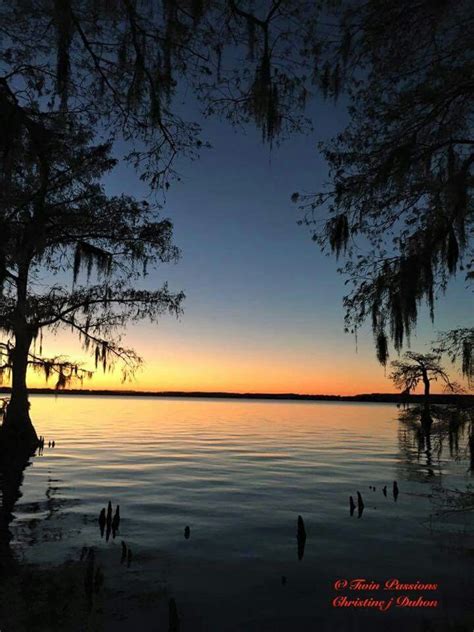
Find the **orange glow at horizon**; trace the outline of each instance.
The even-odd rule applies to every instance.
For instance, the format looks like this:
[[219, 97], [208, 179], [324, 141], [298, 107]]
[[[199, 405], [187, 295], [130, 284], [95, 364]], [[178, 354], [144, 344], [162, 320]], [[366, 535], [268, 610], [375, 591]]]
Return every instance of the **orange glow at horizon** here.
[[[314, 357], [304, 349], [292, 348], [291, 342], [285, 348], [263, 349], [235, 346], [227, 349], [218, 347], [207, 348], [198, 341], [193, 346], [168, 338], [155, 346], [147, 343], [144, 335], [133, 341], [133, 345], [144, 358], [144, 364], [132, 381], [122, 382], [120, 368], [104, 373], [101, 368], [96, 370], [92, 379], [71, 383], [70, 387], [97, 390], [172, 391], [232, 392], [241, 393], [282, 393], [348, 395], [364, 393], [397, 392], [382, 367], [376, 361], [370, 346], [364, 355], [349, 348], [345, 354], [338, 353], [331, 346], [320, 349]], [[79, 346], [65, 334], [49, 339], [45, 351], [48, 356], [62, 354], [76, 360], [80, 358], [84, 363], [84, 367], [94, 369], [90, 357], [83, 354]], [[30, 371], [28, 377], [28, 386], [37, 388], [54, 387], [56, 382], [53, 374], [47, 384], [43, 375]], [[433, 382], [433, 393], [442, 392], [442, 387]]]

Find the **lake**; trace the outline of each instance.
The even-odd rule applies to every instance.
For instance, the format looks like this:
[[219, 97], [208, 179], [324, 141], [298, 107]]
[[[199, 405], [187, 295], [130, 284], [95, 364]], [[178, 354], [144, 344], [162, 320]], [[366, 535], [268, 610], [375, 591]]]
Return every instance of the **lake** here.
[[[359, 630], [472, 630], [474, 619], [472, 612], [472, 512], [443, 512], [444, 489], [465, 489], [470, 480], [467, 425], [439, 429], [436, 420], [428, 436], [415, 425], [399, 420], [400, 410], [393, 404], [130, 397], [42, 396], [32, 396], [31, 413], [38, 433], [46, 437], [44, 454], [34, 456], [27, 468], [9, 527], [13, 554], [23, 568], [47, 570], [78, 563], [84, 547], [91, 547], [105, 578], [89, 614], [78, 613], [76, 623], [37, 622], [37, 629], [169, 630], [169, 598], [175, 598], [182, 631]], [[99, 513], [109, 500], [120, 507], [121, 520], [117, 537], [101, 537], [98, 522]], [[1, 632], [26, 629], [25, 621], [5, 612]], [[306, 533], [305, 550], [297, 552], [297, 515], [302, 515]], [[359, 490], [364, 504], [362, 515], [349, 512], [349, 495], [356, 501]], [[415, 587], [384, 590], [384, 582], [392, 578]], [[122, 539], [132, 552], [130, 564], [120, 562]], [[345, 584], [358, 577], [373, 583], [364, 590]], [[398, 481], [399, 495], [395, 501], [392, 481]], [[416, 582], [432, 585], [417, 589]], [[183, 536], [187, 525], [191, 536]]]

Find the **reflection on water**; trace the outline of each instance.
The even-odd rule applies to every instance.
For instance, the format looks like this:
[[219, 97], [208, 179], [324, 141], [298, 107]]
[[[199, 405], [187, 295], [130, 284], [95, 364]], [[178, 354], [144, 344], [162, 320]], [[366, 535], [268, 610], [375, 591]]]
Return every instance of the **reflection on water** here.
[[1, 493], [0, 516], [0, 572], [5, 573], [11, 567], [13, 560], [10, 545], [12, 537], [10, 529], [10, 525], [14, 517], [13, 513], [15, 504], [21, 496], [21, 488], [25, 468], [31, 464], [31, 454], [20, 452], [10, 452], [2, 450], [0, 453], [0, 487]]
[[298, 559], [303, 560], [306, 541], [306, 532], [302, 516], [299, 515], [297, 523], [297, 543]]
[[[472, 419], [434, 411], [432, 424], [421, 423], [416, 411], [397, 411], [393, 405], [212, 400], [35, 396], [31, 405], [38, 432], [46, 438], [43, 452], [25, 471], [21, 497], [5, 493], [3, 519], [13, 537], [10, 549], [26, 563], [57, 566], [72, 558], [82, 565], [89, 596], [104, 594], [101, 625], [113, 624], [114, 630], [143, 629], [166, 628], [178, 603], [180, 630], [278, 630], [307, 629], [336, 630], [381, 629], [399, 629], [401, 616], [405, 630], [422, 630], [428, 618], [438, 630], [455, 622], [470, 625], [467, 602], [470, 591], [469, 556], [443, 548], [426, 528], [426, 519], [434, 512], [431, 498], [434, 486], [463, 487], [470, 479]], [[442, 606], [433, 613], [417, 609], [380, 614], [367, 609], [333, 609], [334, 583], [340, 577], [361, 577], [382, 581], [390, 577], [439, 583]], [[470, 514], [459, 513], [443, 522], [446, 534], [466, 534], [472, 528]]]
[[[460, 409], [444, 406], [432, 406], [427, 410], [421, 406], [414, 406], [400, 412], [400, 439], [401, 451], [410, 465], [415, 463], [423, 469], [417, 473], [430, 477], [441, 476], [446, 459], [465, 462], [468, 469], [474, 470], [474, 408]], [[416, 445], [416, 457], [413, 449]]]

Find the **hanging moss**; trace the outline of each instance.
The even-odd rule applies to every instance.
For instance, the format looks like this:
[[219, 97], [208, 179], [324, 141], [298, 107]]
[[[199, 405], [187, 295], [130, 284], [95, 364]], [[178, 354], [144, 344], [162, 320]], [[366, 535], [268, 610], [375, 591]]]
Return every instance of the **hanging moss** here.
[[[31, 336], [32, 343], [27, 365], [48, 380], [56, 376], [56, 389], [64, 388], [74, 379], [82, 380], [91, 376], [91, 372], [64, 358], [43, 358], [43, 329], [65, 327], [79, 337], [85, 351], [95, 353], [96, 366], [105, 372], [116, 364], [124, 363], [124, 375], [130, 376], [140, 364], [140, 359], [132, 350], [122, 347], [116, 332], [130, 321], [145, 319], [154, 320], [164, 312], [178, 313], [183, 294], [170, 294], [166, 286], [156, 291], [135, 290], [135, 285], [148, 265], [175, 260], [179, 251], [172, 245], [172, 223], [168, 220], [160, 221], [157, 209], [148, 204], [138, 202], [129, 196], [107, 197], [100, 186], [100, 179], [115, 163], [110, 158], [110, 145], [89, 146], [91, 132], [80, 127], [74, 128], [71, 121], [57, 120], [34, 117], [25, 124], [19, 143], [23, 143], [23, 149], [16, 157], [16, 174], [21, 173], [23, 178], [10, 202], [18, 208], [19, 221], [10, 221], [8, 226], [11, 236], [0, 242], [13, 279], [21, 274], [27, 274], [27, 294], [3, 289], [0, 331], [8, 338], [6, 343], [0, 342], [0, 377], [8, 379], [17, 356], [13, 345], [8, 342], [18, 332]], [[57, 273], [65, 271], [71, 258], [74, 284], [71, 290], [57, 282]], [[41, 292], [41, 287], [32, 282], [38, 271], [53, 282]], [[43, 196], [40, 210], [25, 210], [39, 190]], [[81, 270], [86, 273], [81, 286], [76, 286]], [[55, 149], [45, 154], [45, 146]], [[97, 277], [93, 283], [91, 278], [93, 271]], [[19, 313], [23, 320], [18, 324]]]
[[389, 357], [388, 344], [388, 340], [383, 328], [378, 330], [376, 337], [376, 346], [377, 358], [380, 363], [384, 366], [386, 366]]
[[262, 139], [271, 143], [281, 130], [282, 120], [280, 109], [278, 88], [277, 83], [272, 81], [271, 63], [268, 42], [268, 35], [265, 31], [264, 40], [264, 48], [260, 62], [256, 69], [256, 71], [250, 91], [250, 96], [247, 105], [247, 109], [262, 132]]
[[72, 21], [70, 0], [54, 0], [54, 16], [57, 40], [56, 88], [59, 95], [60, 95], [63, 109], [67, 107], [67, 103], [70, 74], [70, 50], [73, 33], [73, 25]]
[[454, 329], [439, 335], [437, 340], [434, 344], [434, 352], [440, 354], [446, 354], [454, 363], [461, 359], [461, 370], [463, 375], [467, 380], [470, 387], [474, 384], [474, 328], [466, 328]]
[[447, 239], [446, 256], [446, 261], [449, 273], [453, 275], [456, 270], [459, 257], [460, 251], [457, 239], [453, 227], [449, 231]]
[[89, 243], [83, 241], [79, 241], [76, 246], [74, 255], [73, 274], [73, 282], [75, 283], [82, 266], [85, 266], [87, 273], [87, 277], [89, 280], [95, 265], [98, 276], [110, 276], [112, 265], [112, 257], [110, 253]]
[[340, 213], [329, 221], [327, 225], [330, 246], [336, 254], [338, 258], [341, 252], [346, 250], [349, 237], [349, 225], [346, 213]]
[[462, 342], [462, 373], [469, 381], [471, 384], [474, 380], [474, 332], [472, 329], [470, 335], [465, 338]]

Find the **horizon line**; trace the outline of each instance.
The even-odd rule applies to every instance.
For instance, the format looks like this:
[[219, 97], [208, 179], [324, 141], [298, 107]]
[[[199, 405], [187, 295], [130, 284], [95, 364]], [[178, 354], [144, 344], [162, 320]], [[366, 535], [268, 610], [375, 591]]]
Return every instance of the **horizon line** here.
[[[49, 387], [33, 387], [28, 390], [30, 394], [61, 395], [108, 395], [125, 397], [130, 396], [161, 397], [217, 398], [242, 399], [309, 400], [333, 400], [350, 401], [357, 400], [398, 402], [423, 400], [424, 396], [416, 393], [406, 396], [399, 392], [383, 392], [361, 393], [349, 395], [337, 394], [319, 394], [284, 392], [279, 393], [216, 391], [183, 391], [179, 390], [153, 391], [147, 391], [128, 389], [83, 389], [79, 388], [57, 389]], [[455, 394], [445, 393], [432, 393], [429, 398], [435, 400], [452, 400], [458, 398], [474, 398], [474, 394], [468, 393]], [[1, 386], [0, 393], [8, 395], [11, 391], [11, 387]]]

